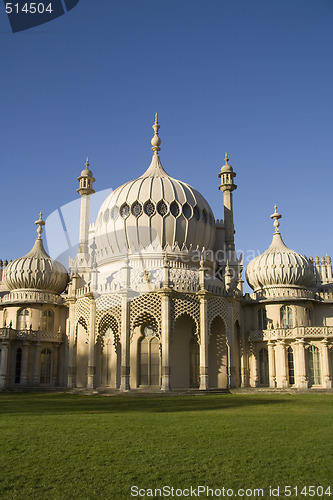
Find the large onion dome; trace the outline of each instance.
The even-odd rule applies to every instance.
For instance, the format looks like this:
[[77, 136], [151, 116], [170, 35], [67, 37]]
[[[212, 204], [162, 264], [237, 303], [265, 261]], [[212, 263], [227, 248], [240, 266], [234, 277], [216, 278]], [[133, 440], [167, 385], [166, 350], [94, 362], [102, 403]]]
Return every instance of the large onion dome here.
[[275, 205], [275, 212], [271, 216], [274, 220], [275, 231], [271, 245], [264, 253], [254, 258], [247, 267], [246, 278], [249, 284], [255, 291], [263, 290], [273, 288], [305, 288], [311, 285], [314, 279], [313, 269], [309, 261], [306, 257], [291, 250], [285, 245], [279, 231], [279, 224], [278, 220], [283, 216], [277, 213], [277, 208]]
[[169, 176], [162, 166], [158, 152], [160, 148], [161, 141], [158, 135], [159, 125], [156, 117], [153, 127], [155, 133], [152, 142], [153, 157], [150, 166], [142, 176], [119, 187], [108, 196], [100, 208], [97, 218], [95, 232], [97, 248], [97, 260], [101, 261], [113, 254], [144, 249], [165, 249], [170, 250], [176, 247], [180, 249], [201, 248], [212, 249], [215, 241], [215, 220], [209, 204], [199, 192], [184, 182], [175, 179]]
[[66, 268], [60, 263], [52, 259], [45, 251], [41, 237], [42, 227], [45, 223], [42, 219], [41, 213], [39, 220], [35, 222], [38, 226], [37, 232], [38, 236], [32, 249], [28, 254], [9, 263], [5, 270], [4, 277], [5, 282], [9, 290], [28, 289], [32, 289], [43, 290], [58, 294], [62, 293], [66, 287], [68, 280], [68, 276]]

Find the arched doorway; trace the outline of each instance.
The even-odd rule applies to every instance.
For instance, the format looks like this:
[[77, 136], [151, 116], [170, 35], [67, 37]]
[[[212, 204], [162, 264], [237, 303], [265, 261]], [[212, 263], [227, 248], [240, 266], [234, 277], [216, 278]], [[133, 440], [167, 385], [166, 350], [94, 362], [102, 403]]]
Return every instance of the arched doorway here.
[[318, 347], [314, 345], [310, 345], [306, 350], [307, 354], [307, 372], [309, 383], [309, 387], [316, 385], [321, 385], [322, 381], [321, 376], [321, 364], [320, 351]]
[[262, 348], [259, 352], [259, 382], [260, 386], [269, 386], [269, 372], [268, 355], [268, 351], [266, 348]]
[[294, 359], [294, 355], [292, 347], [289, 346], [287, 351], [288, 367], [288, 381], [290, 386], [295, 384], [295, 378]]
[[146, 325], [143, 329], [143, 335], [138, 344], [138, 356], [139, 378], [139, 386], [160, 387], [160, 343], [158, 339], [155, 335], [155, 332], [151, 325]]
[[16, 352], [15, 372], [15, 384], [20, 384], [21, 380], [21, 375], [22, 357], [22, 349], [19, 347]]
[[51, 384], [51, 375], [52, 359], [52, 355], [50, 349], [45, 349], [41, 352], [40, 369], [40, 384], [44, 385], [48, 385]]
[[211, 333], [209, 341], [209, 388], [227, 388], [229, 383], [228, 358], [228, 351], [227, 347], [225, 323], [219, 315], [212, 321], [210, 331]]
[[108, 314], [103, 317], [98, 326], [98, 333], [96, 345], [96, 385], [107, 386], [105, 387], [120, 388], [121, 353], [118, 323], [114, 316]]
[[199, 387], [199, 345], [196, 336], [196, 324], [192, 317], [187, 314], [184, 314], [177, 318], [171, 340], [170, 347], [170, 383], [172, 389], [182, 388]]

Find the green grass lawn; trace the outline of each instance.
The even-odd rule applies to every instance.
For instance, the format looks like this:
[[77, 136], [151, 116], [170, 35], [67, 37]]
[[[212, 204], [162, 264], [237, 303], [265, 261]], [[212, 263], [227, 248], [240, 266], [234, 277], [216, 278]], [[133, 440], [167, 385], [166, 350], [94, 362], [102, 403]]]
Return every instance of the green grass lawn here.
[[[239, 488], [264, 488], [264, 498], [269, 498], [269, 487], [315, 485], [332, 486], [333, 394], [287, 394], [275, 393], [171, 396], [167, 395], [148, 396], [144, 395], [92, 396], [55, 393], [47, 394], [13, 394], [1, 393], [0, 398], [0, 434], [1, 438], [0, 465], [0, 499], [131, 499], [131, 487], [135, 485], [145, 489], [163, 487], [186, 488], [206, 485], [214, 489], [225, 487], [234, 490], [235, 496]], [[299, 494], [288, 498], [306, 498]]]

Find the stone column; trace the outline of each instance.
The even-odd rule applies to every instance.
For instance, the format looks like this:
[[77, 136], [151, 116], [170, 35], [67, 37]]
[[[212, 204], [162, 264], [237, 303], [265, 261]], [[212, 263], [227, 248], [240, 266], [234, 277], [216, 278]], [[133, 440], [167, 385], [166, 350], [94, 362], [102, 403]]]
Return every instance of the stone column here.
[[209, 377], [208, 354], [208, 309], [207, 292], [203, 290], [198, 293], [200, 300], [200, 383], [199, 390], [207, 390], [209, 387]]
[[258, 387], [259, 383], [258, 370], [258, 355], [256, 345], [252, 342], [250, 345], [251, 358], [250, 363], [251, 363], [250, 368], [250, 386], [253, 387]]
[[329, 359], [328, 342], [326, 338], [321, 341], [322, 346], [321, 349], [322, 371], [322, 381], [323, 387], [328, 388], [332, 388], [332, 381], [330, 376], [329, 363]]
[[8, 359], [9, 343], [7, 342], [3, 342], [0, 344], [1, 346], [1, 355], [0, 376], [0, 388], [4, 388], [7, 387], [7, 383], [8, 365]]
[[274, 342], [270, 340], [269, 340], [267, 345], [268, 347], [268, 353], [269, 373], [269, 387], [274, 388], [276, 387], [276, 374], [275, 357]]
[[40, 382], [40, 367], [41, 347], [41, 343], [37, 342], [33, 344], [34, 348], [34, 359], [33, 380], [33, 385], [35, 386], [39, 386]]
[[29, 346], [29, 342], [23, 342], [22, 349], [21, 373], [21, 385], [26, 387], [27, 383], [28, 371], [28, 366]]
[[59, 351], [60, 344], [55, 343], [54, 345], [53, 343], [54, 350], [53, 348], [52, 367], [52, 386], [57, 386], [58, 382], [58, 375]]
[[88, 369], [87, 384], [87, 388], [92, 389], [94, 388], [95, 376], [95, 330], [96, 308], [96, 304], [94, 299], [92, 298], [90, 305], [89, 331], [89, 339], [88, 362]]
[[296, 350], [296, 387], [301, 389], [308, 388], [308, 383], [306, 375], [306, 371], [305, 348], [305, 343], [303, 338], [301, 338], [296, 340], [297, 344], [296, 345], [297, 349]]
[[284, 340], [279, 340], [276, 345], [275, 349], [276, 357], [276, 378], [277, 388], [287, 388], [288, 386], [287, 371], [286, 348]]
[[163, 290], [161, 297], [161, 310], [162, 320], [161, 324], [162, 350], [162, 374], [161, 389], [164, 391], [170, 391], [170, 335], [171, 331], [170, 322], [170, 304], [171, 296], [170, 298], [171, 291]]
[[75, 358], [75, 317], [74, 300], [71, 300], [69, 307], [69, 317], [66, 324], [68, 341], [68, 376], [67, 387], [72, 389], [75, 385], [75, 375], [76, 371], [75, 366], [76, 361]]
[[121, 326], [121, 379], [120, 388], [122, 391], [126, 391], [130, 389], [130, 349], [130, 307], [129, 298], [126, 292], [122, 297], [122, 303]]

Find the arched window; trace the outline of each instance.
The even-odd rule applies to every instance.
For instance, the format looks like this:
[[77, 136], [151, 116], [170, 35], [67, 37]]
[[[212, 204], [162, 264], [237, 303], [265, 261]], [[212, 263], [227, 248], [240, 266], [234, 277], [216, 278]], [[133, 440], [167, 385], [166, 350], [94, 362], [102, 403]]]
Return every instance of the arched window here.
[[262, 307], [258, 309], [258, 328], [259, 330], [263, 330], [267, 329], [267, 318], [266, 311], [265, 307]]
[[190, 387], [199, 387], [199, 370], [200, 362], [199, 345], [196, 338], [192, 337], [190, 340]]
[[320, 351], [317, 346], [311, 345], [307, 350], [307, 359], [308, 377], [310, 386], [315, 385], [321, 385], [321, 366]]
[[295, 383], [294, 364], [294, 359], [293, 350], [290, 346], [287, 351], [288, 361], [288, 373], [289, 385], [294, 385]]
[[29, 313], [28, 309], [22, 309], [18, 312], [17, 319], [17, 329], [20, 330], [28, 329], [29, 327], [28, 322], [29, 324]]
[[42, 312], [42, 330], [46, 332], [52, 333], [54, 330], [54, 313], [52, 310], [48, 309]]
[[266, 348], [262, 348], [259, 352], [259, 382], [261, 386], [268, 386], [269, 384], [269, 375], [268, 356], [268, 352]]
[[153, 386], [158, 387], [160, 384], [160, 364], [159, 341], [155, 335], [155, 330], [154, 325], [148, 324], [143, 328], [143, 333], [144, 337], [139, 341], [138, 349], [139, 359], [139, 386]]
[[280, 319], [281, 327], [284, 328], [293, 328], [293, 319], [292, 308], [289, 306], [285, 305], [281, 307], [280, 312]]
[[8, 313], [7, 309], [4, 309], [3, 314], [3, 326], [6, 327], [7, 321]]
[[21, 375], [22, 354], [22, 349], [20, 348], [18, 348], [16, 352], [16, 356], [15, 373], [15, 383], [18, 384], [20, 383]]
[[41, 353], [40, 375], [40, 384], [50, 384], [51, 382], [51, 351], [48, 349], [44, 349]]
[[312, 326], [312, 311], [308, 306], [305, 310], [306, 324], [306, 326]]

